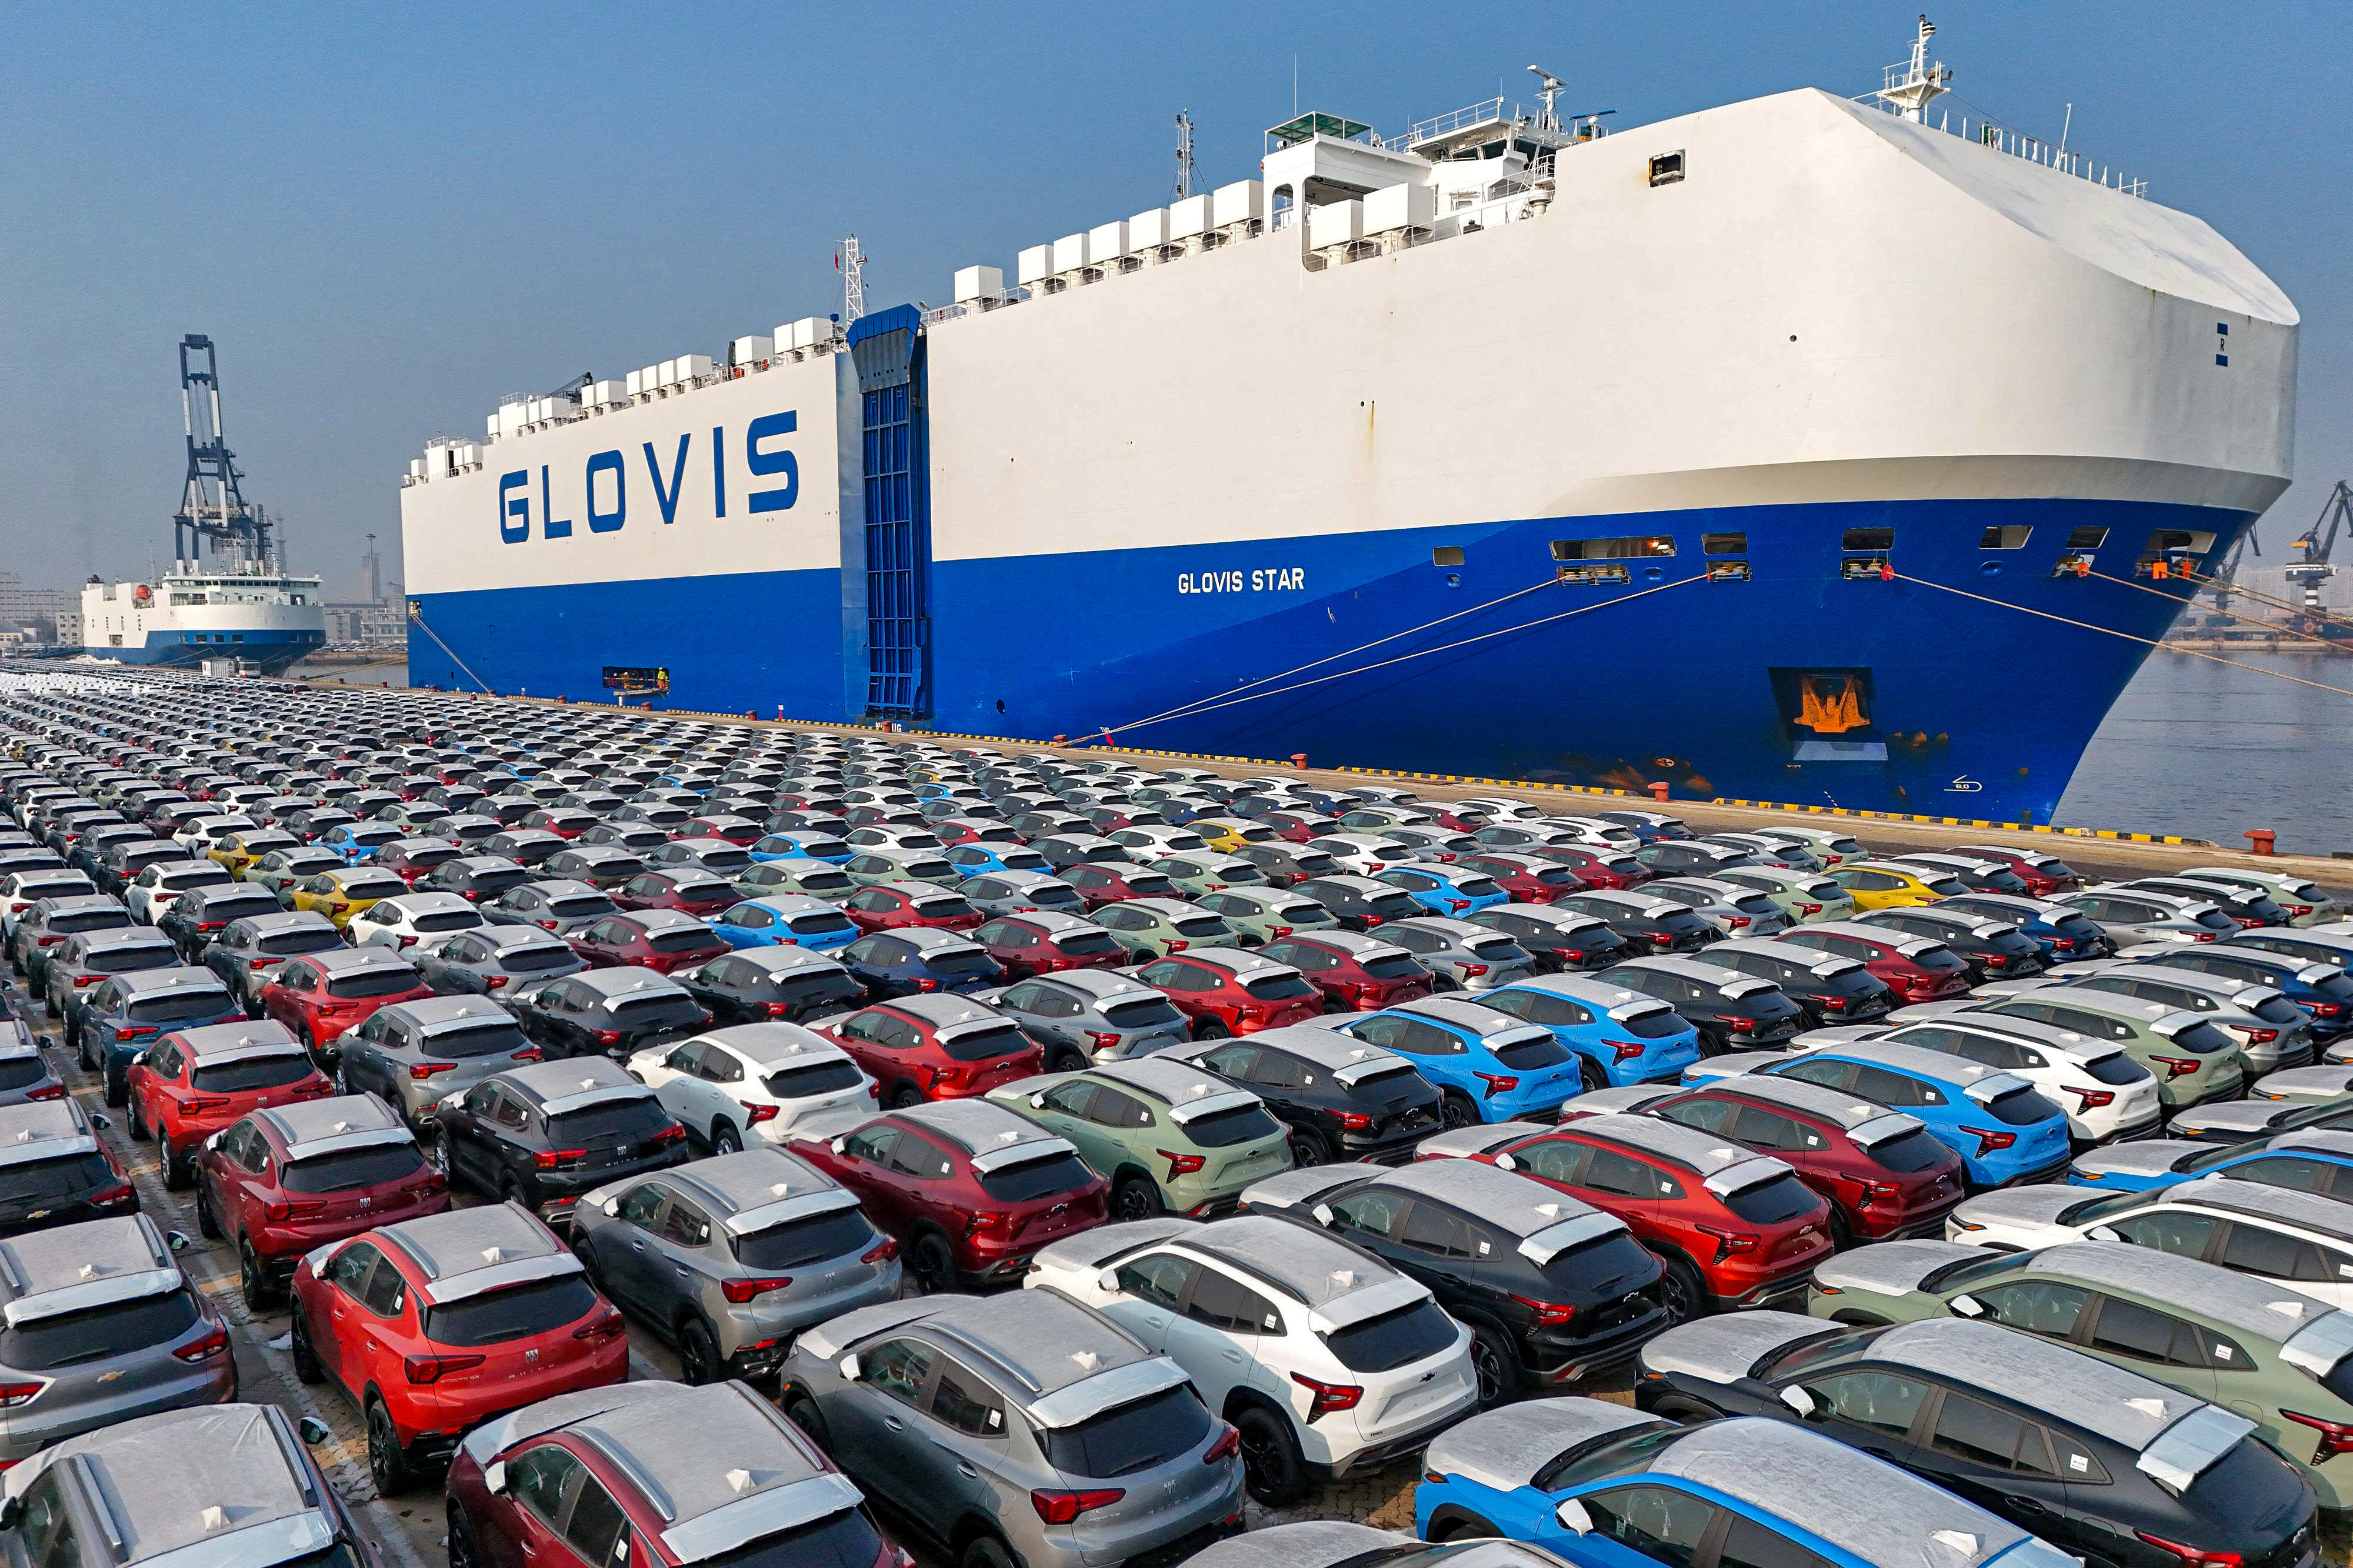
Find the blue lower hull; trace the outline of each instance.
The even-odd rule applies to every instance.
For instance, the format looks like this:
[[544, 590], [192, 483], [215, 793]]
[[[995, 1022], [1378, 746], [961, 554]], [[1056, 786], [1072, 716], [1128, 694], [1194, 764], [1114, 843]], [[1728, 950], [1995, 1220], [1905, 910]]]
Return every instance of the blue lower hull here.
[[85, 647], [82, 651], [90, 656], [140, 666], [193, 668], [207, 659], [238, 658], [253, 661], [268, 673], [277, 673], [323, 646], [323, 633], [238, 633], [239, 641], [227, 642], [208, 640], [202, 635], [158, 631], [149, 633], [143, 647]]
[[[1678, 796], [1729, 796], [2009, 820], [2047, 820], [2093, 731], [2191, 590], [2178, 581], [2147, 588], [2052, 572], [2080, 530], [2105, 529], [2093, 569], [2127, 580], [2155, 529], [2207, 531], [2219, 554], [2253, 521], [2249, 514], [2147, 503], [2023, 500], [1775, 506], [1304, 536], [1280, 541], [934, 563], [930, 624], [931, 728], [1027, 741], [1103, 732], [1137, 747], [1632, 788], [1664, 780]], [[600, 700], [603, 666], [667, 666], [676, 707], [843, 720], [843, 594], [831, 571], [688, 578], [420, 595], [426, 635], [410, 639], [412, 680], [471, 689], [438, 638], [494, 690]], [[1674, 555], [1628, 562], [1622, 585], [1555, 584], [1550, 541], [1621, 534], [1672, 535]], [[1844, 577], [1845, 530], [1894, 529], [1894, 579]], [[1703, 535], [1745, 534], [1747, 581], [1704, 582]], [[1810, 731], [1804, 693], [1844, 682], [1854, 707]], [[1994, 529], [2028, 531], [2018, 548], [1982, 548]], [[1433, 564], [1436, 550], [1461, 550], [1459, 563]]]

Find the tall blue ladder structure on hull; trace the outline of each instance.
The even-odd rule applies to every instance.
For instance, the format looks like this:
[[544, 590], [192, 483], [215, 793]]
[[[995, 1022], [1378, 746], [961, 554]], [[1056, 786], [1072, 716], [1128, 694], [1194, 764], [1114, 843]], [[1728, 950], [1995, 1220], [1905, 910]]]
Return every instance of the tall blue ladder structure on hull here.
[[925, 369], [920, 311], [903, 305], [857, 320], [847, 335], [860, 393], [868, 668], [866, 710], [876, 718], [923, 718], [931, 712], [929, 603], [931, 544]]

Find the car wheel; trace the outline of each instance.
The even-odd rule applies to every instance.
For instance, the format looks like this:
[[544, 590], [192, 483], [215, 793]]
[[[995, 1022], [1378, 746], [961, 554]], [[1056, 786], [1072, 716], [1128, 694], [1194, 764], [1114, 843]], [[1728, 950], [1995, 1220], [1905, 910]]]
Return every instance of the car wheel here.
[[1215, 1019], [1209, 1019], [1202, 1022], [1194, 1032], [1194, 1038], [1200, 1040], [1220, 1039], [1231, 1037], [1231, 1031], [1222, 1023]]
[[1488, 1325], [1474, 1324], [1471, 1355], [1480, 1405], [1486, 1408], [1518, 1394], [1522, 1381], [1515, 1350], [1509, 1337]]
[[1293, 1131], [1291, 1141], [1294, 1166], [1306, 1167], [1330, 1163], [1335, 1156], [1329, 1138], [1318, 1129], [1299, 1129]]
[[1454, 1090], [1447, 1090], [1442, 1096], [1441, 1117], [1444, 1127], [1450, 1130], [1476, 1125], [1480, 1121], [1476, 1109], [1465, 1095]]
[[158, 1133], [162, 1184], [168, 1192], [185, 1190], [191, 1182], [194, 1151], [176, 1148], [166, 1135]]
[[498, 1185], [498, 1199], [502, 1203], [512, 1203], [527, 1208], [531, 1206], [524, 1193], [520, 1177], [511, 1171], [501, 1173]]
[[1461, 982], [1451, 973], [1440, 972], [1433, 975], [1432, 987], [1435, 992], [1456, 992], [1462, 989]]
[[111, 1108], [121, 1108], [128, 1103], [127, 1082], [110, 1074], [106, 1078], [103, 1096], [105, 1104]]
[[814, 1401], [805, 1394], [795, 1392], [787, 1396], [783, 1406], [784, 1415], [821, 1450], [830, 1450], [829, 1428], [821, 1411]]
[[1251, 1406], [1240, 1412], [1236, 1420], [1246, 1489], [1251, 1497], [1267, 1507], [1282, 1507], [1297, 1500], [1307, 1489], [1307, 1476], [1298, 1439], [1288, 1420], [1262, 1407]]
[[454, 1501], [447, 1505], [446, 1515], [447, 1554], [449, 1568], [487, 1568], [477, 1545], [472, 1526], [463, 1509]]
[[86, 1073], [96, 1070], [86, 1047], [86, 1038], [69, 1016], [64, 1028], [64, 1043], [69, 1051], [73, 1054], [79, 1068]]
[[726, 1154], [741, 1152], [743, 1145], [742, 1136], [731, 1120], [723, 1117], [715, 1120], [710, 1136], [710, 1142], [714, 1154]]
[[239, 1240], [240, 1292], [250, 1312], [259, 1315], [278, 1304], [282, 1293], [271, 1284], [264, 1266], [254, 1250], [249, 1237]]
[[[1489, 1521], [1474, 1516], [1454, 1516], [1440, 1522], [1433, 1521], [1429, 1539], [1434, 1543], [1499, 1538], [1500, 1532]], [[458, 1568], [453, 1552], [451, 1568]]]
[[1580, 1058], [1579, 1073], [1580, 1080], [1580, 1092], [1593, 1092], [1608, 1087], [1609, 1082], [1607, 1072], [1599, 1062], [1589, 1058]]
[[344, 1065], [339, 1060], [332, 1075], [333, 1092], [338, 1096], [343, 1096], [352, 1093]]
[[200, 1236], [207, 1239], [219, 1239], [223, 1234], [209, 1202], [206, 1185], [200, 1181], [195, 1184], [195, 1206], [196, 1221]]
[[919, 1289], [924, 1295], [954, 1291], [957, 1282], [953, 1251], [946, 1238], [937, 1232], [926, 1232], [916, 1238], [908, 1254], [908, 1266], [913, 1274]]
[[1114, 1189], [1110, 1205], [1113, 1220], [1124, 1222], [1150, 1218], [1161, 1214], [1165, 1207], [1156, 1186], [1147, 1176], [1130, 1175], [1120, 1182]]
[[366, 1422], [369, 1469], [379, 1496], [388, 1499], [406, 1489], [412, 1481], [412, 1473], [406, 1450], [401, 1447], [387, 1410], [379, 1399], [372, 1399], [368, 1402]]
[[1703, 1058], [1710, 1058], [1725, 1054], [1730, 1048], [1727, 1043], [1711, 1029], [1702, 1026], [1697, 1029], [1697, 1045]]
[[454, 1183], [447, 1135], [437, 1130], [427, 1149], [428, 1162], [447, 1181]]
[[1016, 1560], [1002, 1542], [993, 1535], [984, 1534], [976, 1536], [966, 1544], [958, 1561], [958, 1568], [1017, 1568]]
[[126, 1119], [128, 1134], [132, 1141], [137, 1142], [150, 1142], [152, 1135], [141, 1118], [139, 1108], [134, 1104], [129, 1104]]
[[690, 1385], [700, 1385], [716, 1381], [725, 1375], [723, 1359], [710, 1330], [698, 1319], [690, 1319], [681, 1327], [679, 1338], [681, 1381]]
[[1086, 1056], [1073, 1047], [1062, 1047], [1046, 1063], [1048, 1072], [1066, 1072], [1084, 1070], [1090, 1064]]
[[293, 1316], [290, 1335], [290, 1362], [298, 1381], [305, 1384], [318, 1384], [323, 1381], [323, 1368], [310, 1345], [303, 1315], [298, 1308]]
[[1705, 1315], [1709, 1309], [1704, 1285], [1696, 1268], [1683, 1257], [1662, 1257], [1662, 1297], [1671, 1323], [1681, 1323]]
[[1853, 1247], [1855, 1238], [1852, 1225], [1842, 1211], [1832, 1205], [1830, 1215], [1830, 1231], [1834, 1251], [1844, 1251]]
[[890, 1108], [895, 1110], [908, 1109], [923, 1103], [923, 1095], [911, 1085], [902, 1084], [892, 1090], [889, 1102]]

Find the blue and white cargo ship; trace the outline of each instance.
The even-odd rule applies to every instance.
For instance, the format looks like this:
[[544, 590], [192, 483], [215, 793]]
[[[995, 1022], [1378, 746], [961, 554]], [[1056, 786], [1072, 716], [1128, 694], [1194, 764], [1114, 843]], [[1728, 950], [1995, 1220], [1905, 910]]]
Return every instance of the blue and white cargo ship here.
[[230, 557], [209, 563], [185, 560], [150, 582], [89, 582], [81, 593], [84, 653], [132, 664], [195, 668], [210, 659], [250, 661], [272, 675], [324, 646], [324, 615], [319, 577], [289, 574], [269, 563]]
[[2289, 482], [2298, 314], [2279, 288], [2216, 231], [2105, 166], [1951, 110], [1924, 35], [1862, 100], [1799, 89], [1619, 132], [1493, 100], [1390, 136], [1321, 113], [1274, 127], [1259, 175], [1071, 234], [955, 277], [952, 305], [804, 320], [553, 397], [511, 400], [480, 441], [436, 441], [411, 466], [402, 494], [416, 681], [594, 698], [607, 667], [665, 667], [675, 704], [1034, 739], [1104, 733], [1138, 747], [1589, 784], [1977, 817], [2046, 819], [2098, 722], [2197, 584]]

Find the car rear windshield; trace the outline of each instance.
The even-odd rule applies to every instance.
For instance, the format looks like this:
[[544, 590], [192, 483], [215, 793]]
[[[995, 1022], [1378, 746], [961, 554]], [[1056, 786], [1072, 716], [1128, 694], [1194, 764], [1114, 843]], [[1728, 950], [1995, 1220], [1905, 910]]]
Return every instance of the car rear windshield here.
[[1096, 956], [1118, 951], [1118, 943], [1106, 932], [1096, 931], [1072, 932], [1054, 938], [1053, 944], [1058, 951], [1066, 955], [1079, 957]]
[[429, 1059], [457, 1061], [522, 1050], [530, 1044], [516, 1024], [503, 1019], [491, 1019], [434, 1030], [424, 1037], [418, 1047], [419, 1054]]
[[1369, 914], [1384, 920], [1397, 920], [1415, 917], [1424, 912], [1421, 907], [1411, 896], [1401, 891], [1393, 891], [1376, 896], [1367, 896], [1363, 902], [1363, 907]]
[[1226, 927], [1218, 917], [1211, 915], [1182, 917], [1170, 922], [1171, 929], [1187, 939], [1213, 939], [1225, 934]]
[[1658, 1265], [1649, 1253], [1625, 1231], [1615, 1231], [1570, 1247], [1550, 1258], [1540, 1269], [1546, 1280], [1564, 1292], [1566, 1300], [1590, 1300], [1599, 1291], [1620, 1294], [1657, 1277]]
[[1119, 1001], [1103, 1008], [1103, 1018], [1118, 1029], [1134, 1029], [1168, 1024], [1179, 1020], [1180, 1015], [1169, 1001], [1162, 996]]
[[375, 1145], [325, 1153], [288, 1163], [281, 1169], [280, 1184], [290, 1192], [326, 1193], [375, 1186], [413, 1179], [426, 1169], [422, 1154], [413, 1143]]
[[1531, 1037], [1493, 1048], [1492, 1053], [1501, 1064], [1518, 1069], [1532, 1069], [1559, 1065], [1570, 1059], [1572, 1054], [1549, 1035]]
[[1915, 1128], [1867, 1145], [1865, 1151], [1872, 1160], [1892, 1172], [1908, 1173], [1934, 1168], [1943, 1161], [1946, 1146], [1924, 1128]]
[[645, 996], [626, 996], [607, 1005], [616, 1021], [633, 1030], [651, 1030], [702, 1023], [705, 1015], [691, 997], [681, 993], [666, 993]]
[[1320, 994], [1314, 987], [1295, 973], [1277, 974], [1263, 974], [1246, 980], [1242, 988], [1251, 996], [1261, 1000], [1274, 1001], [1311, 998]]
[[702, 851], [696, 856], [697, 862], [705, 869], [723, 875], [731, 875], [748, 868], [753, 862], [750, 853], [741, 848], [724, 850], [712, 849]]
[[976, 947], [956, 949], [925, 955], [924, 962], [936, 973], [953, 976], [964, 974], [987, 973], [994, 967], [994, 962], [986, 952]]
[[314, 1070], [308, 1056], [298, 1052], [249, 1058], [216, 1063], [198, 1063], [192, 1073], [191, 1087], [209, 1092], [239, 1092], [281, 1087], [301, 1081]]
[[846, 1059], [832, 1059], [784, 1068], [768, 1073], [761, 1081], [768, 1093], [779, 1099], [793, 1099], [853, 1089], [859, 1084], [861, 1075], [855, 1064]]
[[481, 1346], [545, 1334], [579, 1320], [597, 1309], [598, 1296], [583, 1275], [575, 1273], [527, 1282], [448, 1302], [426, 1305], [422, 1326], [424, 1338], [441, 1345]]
[[875, 1243], [875, 1231], [860, 1209], [849, 1208], [816, 1215], [732, 1237], [730, 1245], [737, 1262], [759, 1270], [797, 1268], [870, 1249]]
[[414, 916], [411, 921], [414, 929], [421, 932], [434, 932], [470, 929], [483, 923], [482, 916], [470, 908], [465, 910], [450, 910], [427, 912]]
[[407, 885], [396, 875], [387, 871], [367, 875], [345, 876], [341, 884], [339, 895], [347, 900], [378, 900], [389, 897], [396, 897], [407, 890]]
[[90, 931], [127, 927], [132, 923], [128, 911], [121, 909], [92, 909], [60, 912], [49, 917], [45, 929], [50, 932], [67, 934]]
[[1062, 1151], [991, 1171], [977, 1178], [984, 1193], [993, 1200], [1003, 1203], [1026, 1202], [1082, 1188], [1093, 1179], [1092, 1173], [1072, 1152]]
[[128, 1018], [137, 1022], [160, 1023], [184, 1021], [214, 1016], [230, 1009], [230, 1001], [224, 990], [189, 987], [168, 995], [142, 999], [132, 1003], [128, 1009]]
[[591, 1105], [550, 1118], [547, 1123], [548, 1139], [559, 1148], [651, 1139], [672, 1123], [651, 1096]]
[[11, 1205], [45, 1199], [61, 1198], [113, 1184], [116, 1176], [102, 1156], [94, 1151], [56, 1158], [37, 1160], [0, 1167], [0, 1205]]
[[[852, 1508], [812, 1522], [766, 1535], [747, 1543], [698, 1560], [698, 1568], [869, 1568], [883, 1552], [882, 1539], [860, 1510]], [[288, 1568], [313, 1568], [307, 1561]], [[343, 1568], [337, 1563], [325, 1568]]]
[[326, 988], [328, 996], [339, 1000], [367, 999], [392, 995], [415, 989], [420, 982], [414, 971], [402, 966], [373, 968], [331, 978]]
[[2058, 1118], [2063, 1114], [2055, 1104], [2032, 1089], [2022, 1087], [1996, 1095], [1986, 1107], [1998, 1121], [2009, 1125], [2027, 1125], [2043, 1122]]
[[340, 936], [332, 927], [322, 929], [301, 928], [264, 935], [254, 943], [255, 950], [262, 955], [283, 957], [294, 956], [324, 951], [343, 945]]
[[17, 1372], [44, 1372], [85, 1363], [161, 1345], [186, 1332], [199, 1319], [194, 1298], [183, 1289], [27, 1321], [0, 1333], [0, 1363]]
[[1226, 1147], [1275, 1134], [1280, 1126], [1263, 1106], [1250, 1106], [1213, 1112], [1189, 1120], [1183, 1124], [1185, 1134], [1195, 1145], [1207, 1148]]
[[177, 955], [168, 943], [160, 942], [153, 946], [141, 945], [110, 948], [90, 954], [81, 961], [79, 967], [91, 973], [102, 974], [134, 973], [141, 970], [170, 966], [177, 962]]
[[1384, 980], [1415, 978], [1422, 973], [1421, 966], [1409, 955], [1402, 952], [1375, 957], [1363, 962], [1360, 966], [1369, 977]]
[[967, 1033], [952, 1033], [935, 1042], [951, 1059], [968, 1062], [984, 1060], [1021, 1051], [1029, 1047], [1029, 1040], [1017, 1025], [1008, 1022], [975, 1029]]
[[1778, 1224], [1800, 1217], [1815, 1209], [1820, 1201], [1793, 1173], [1788, 1173], [1739, 1188], [1724, 1197], [1725, 1205], [1740, 1219], [1757, 1225]]
[[2174, 1030], [2165, 1036], [2170, 1043], [2200, 1055], [2204, 1055], [2232, 1047], [2234, 1043], [2232, 1037], [2215, 1026], [2201, 1020]]
[[1043, 1430], [1048, 1463], [1069, 1476], [1090, 1479], [1113, 1479], [1162, 1464], [1200, 1445], [1209, 1433], [1209, 1414], [1189, 1384], [1183, 1384], [1107, 1411], [1073, 1426]]
[[585, 893], [547, 899], [545, 907], [551, 916], [561, 919], [585, 919], [613, 912], [616, 907], [611, 900], [599, 894]]
[[1452, 1344], [1458, 1332], [1456, 1324], [1434, 1301], [1426, 1300], [1323, 1334], [1324, 1342], [1344, 1366], [1360, 1373], [1389, 1371], [1440, 1353]]
[[1930, 943], [1904, 954], [1914, 963], [1922, 969], [1933, 973], [1950, 973], [1966, 969], [1966, 963], [1942, 943]]
[[2122, 1085], [2140, 1082], [2151, 1077], [2147, 1070], [2125, 1052], [2118, 1051], [2109, 1055], [2087, 1060], [2083, 1068], [2099, 1083], [2113, 1085]]
[[648, 946], [656, 952], [668, 953], [694, 951], [712, 946], [717, 939], [708, 931], [691, 927], [675, 927], [649, 932], [647, 938]]
[[854, 925], [846, 916], [839, 912], [828, 911], [810, 913], [796, 917], [787, 922], [789, 930], [798, 936], [821, 936], [854, 930]]

